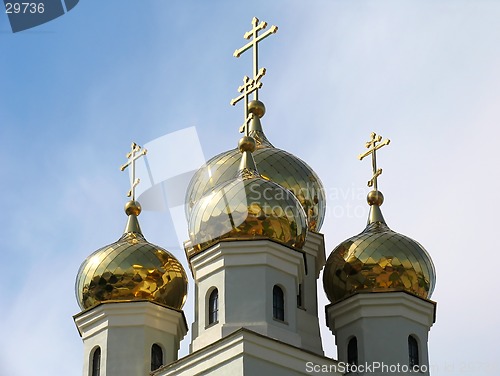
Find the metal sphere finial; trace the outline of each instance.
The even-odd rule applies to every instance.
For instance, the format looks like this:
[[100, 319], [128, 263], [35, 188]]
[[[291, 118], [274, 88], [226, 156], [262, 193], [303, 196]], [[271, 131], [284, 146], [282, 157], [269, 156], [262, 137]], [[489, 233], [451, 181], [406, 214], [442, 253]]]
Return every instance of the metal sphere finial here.
[[384, 198], [383, 193], [377, 190], [373, 190], [368, 193], [367, 198], [368, 203], [370, 206], [375, 205], [380, 206], [382, 205], [384, 201]]
[[242, 153], [246, 151], [252, 152], [254, 151], [256, 147], [256, 143], [253, 137], [245, 136], [244, 136], [239, 140], [238, 147], [239, 149]]
[[141, 213], [142, 209], [140, 204], [138, 201], [132, 200], [130, 201], [128, 201], [125, 205], [125, 212], [128, 216], [133, 215], [137, 216]]
[[249, 102], [248, 107], [248, 112], [253, 114], [257, 116], [258, 118], [262, 118], [264, 115], [266, 110], [265, 107], [264, 103], [258, 100], [253, 100]]

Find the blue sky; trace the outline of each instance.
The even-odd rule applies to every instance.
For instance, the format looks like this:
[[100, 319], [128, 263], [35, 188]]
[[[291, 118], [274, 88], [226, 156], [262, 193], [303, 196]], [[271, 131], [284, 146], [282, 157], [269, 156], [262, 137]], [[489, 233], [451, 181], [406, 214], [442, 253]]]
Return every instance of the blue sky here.
[[[438, 282], [432, 299], [438, 302], [437, 320], [430, 333], [430, 359], [434, 375], [480, 374], [497, 376], [500, 367], [496, 361], [499, 328], [496, 271], [499, 169], [498, 142], [500, 138], [500, 2], [483, 0], [347, 1], [265, 1], [243, 2], [83, 0], [70, 12], [52, 22], [12, 35], [6, 14], [0, 16], [0, 112], [2, 220], [6, 243], [2, 248], [0, 323], [0, 374], [9, 376], [62, 374], [74, 376], [82, 374], [82, 344], [71, 316], [80, 312], [74, 296], [74, 281], [79, 265], [91, 252], [118, 239], [126, 222], [123, 206], [129, 178], [119, 170], [132, 140], [142, 145], [174, 131], [195, 126], [206, 158], [236, 146], [243, 110], [229, 105], [244, 74], [251, 75], [250, 56], [235, 59], [231, 53], [245, 42], [242, 37], [253, 16], [279, 26], [279, 32], [260, 46], [260, 65], [267, 68], [260, 97], [268, 109], [262, 123], [269, 139], [278, 147], [294, 153], [313, 167], [323, 181], [328, 197], [328, 214], [323, 227], [328, 253], [340, 242], [364, 229], [368, 208], [365, 201], [371, 165], [356, 158], [372, 130], [392, 140], [379, 154], [378, 163], [385, 170], [378, 184], [385, 197], [382, 211], [390, 227], [423, 243], [435, 262]], [[143, 212], [139, 221], [148, 240], [172, 251], [188, 269], [168, 212]], [[336, 357], [334, 340], [321, 318], [325, 354]], [[192, 293], [184, 309], [189, 322], [193, 319]], [[190, 158], [189, 150], [180, 147], [178, 159]], [[320, 288], [320, 313], [327, 302]], [[181, 349], [185, 355], [190, 332]], [[177, 161], [165, 160], [165, 169]]]

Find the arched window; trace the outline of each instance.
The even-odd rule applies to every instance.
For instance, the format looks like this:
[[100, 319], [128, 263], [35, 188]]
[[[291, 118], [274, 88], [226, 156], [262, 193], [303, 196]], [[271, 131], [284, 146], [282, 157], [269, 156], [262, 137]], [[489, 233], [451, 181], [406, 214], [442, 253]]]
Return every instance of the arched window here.
[[161, 347], [157, 344], [153, 344], [151, 350], [151, 371], [153, 371], [159, 368], [163, 365], [163, 352]]
[[94, 351], [92, 357], [92, 368], [91, 376], [100, 376], [100, 369], [101, 355], [101, 351], [100, 347], [97, 347]]
[[209, 325], [218, 322], [218, 291], [216, 287], [211, 293], [209, 297], [208, 304], [208, 323]]
[[285, 316], [284, 299], [284, 295], [283, 291], [279, 286], [275, 285], [273, 288], [273, 318], [284, 322]]
[[410, 367], [414, 367], [419, 365], [419, 356], [418, 343], [415, 337], [411, 335], [408, 338], [409, 361], [409, 363]]
[[349, 340], [347, 348], [347, 363], [353, 365], [357, 365], [358, 363], [358, 351], [357, 338], [353, 337]]

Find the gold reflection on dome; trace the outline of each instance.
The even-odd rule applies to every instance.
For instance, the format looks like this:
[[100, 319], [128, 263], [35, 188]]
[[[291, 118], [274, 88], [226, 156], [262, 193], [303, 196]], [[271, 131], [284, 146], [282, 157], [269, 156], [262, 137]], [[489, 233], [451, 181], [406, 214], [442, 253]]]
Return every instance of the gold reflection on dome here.
[[[274, 182], [291, 191], [298, 199], [307, 215], [309, 229], [313, 231], [319, 231], [324, 220], [326, 209], [326, 199], [322, 183], [314, 171], [302, 160], [285, 151], [259, 143], [259, 138], [255, 137], [257, 144], [257, 149], [252, 153], [259, 171], [263, 178]], [[191, 216], [192, 209], [197, 201], [206, 193], [210, 191], [219, 184], [233, 179], [238, 170], [241, 154], [236, 148], [215, 156], [199, 169], [192, 178], [187, 191], [186, 199], [187, 217]]]
[[78, 273], [75, 287], [78, 303], [83, 310], [105, 301], [128, 301], [140, 299], [146, 299], [178, 309], [182, 308], [187, 296], [187, 277], [182, 266], [176, 258], [165, 250], [146, 241], [141, 233], [133, 232], [126, 232], [118, 241], [96, 251], [83, 262]]
[[[248, 103], [248, 107], [245, 111], [245, 116], [249, 118], [239, 130], [255, 140], [256, 147], [252, 154], [262, 178], [270, 180], [291, 191], [297, 198], [302, 206], [307, 217], [308, 227], [311, 231], [319, 231], [324, 220], [326, 209], [326, 198], [322, 183], [314, 170], [303, 161], [292, 154], [274, 147], [264, 134], [260, 119], [265, 115], [265, 105], [260, 101], [254, 100]], [[232, 180], [237, 174], [239, 167], [241, 156], [238, 149], [233, 149], [213, 157], [196, 172], [191, 180], [186, 193], [186, 216], [189, 221], [192, 209], [197, 201], [220, 184]], [[304, 148], [311, 147], [309, 143], [305, 143]]]
[[304, 212], [294, 195], [273, 182], [257, 177], [252, 178], [237, 178], [218, 186], [195, 204], [192, 210], [189, 225], [189, 231], [192, 249], [188, 251], [188, 258], [197, 253], [224, 239], [231, 240], [270, 239], [300, 250], [304, 243], [307, 230], [307, 224]]
[[323, 276], [324, 289], [331, 302], [335, 302], [361, 291], [406, 291], [423, 298], [430, 298], [435, 285], [435, 270], [431, 259], [427, 252], [417, 241], [391, 230], [386, 224], [380, 208], [384, 200], [383, 193], [374, 190], [369, 193], [367, 199], [371, 207], [367, 226], [363, 232], [345, 241], [335, 248], [327, 260]]
[[375, 222], [368, 225], [363, 232], [341, 243], [332, 253], [326, 263], [323, 279], [325, 292], [331, 302], [335, 302], [360, 291], [401, 290], [407, 291], [423, 298], [428, 298], [432, 293], [435, 283], [435, 270], [430, 257], [424, 248], [416, 241], [393, 231], [383, 222]]

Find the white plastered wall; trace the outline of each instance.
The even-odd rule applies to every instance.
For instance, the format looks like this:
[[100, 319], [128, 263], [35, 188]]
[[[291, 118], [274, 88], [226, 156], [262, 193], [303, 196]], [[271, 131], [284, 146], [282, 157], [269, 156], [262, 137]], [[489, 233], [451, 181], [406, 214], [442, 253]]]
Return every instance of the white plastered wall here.
[[140, 376], [147, 375], [151, 370], [151, 346], [156, 343], [162, 348], [164, 363], [166, 364], [176, 360], [180, 342], [187, 332], [184, 315], [180, 311], [147, 301], [135, 301], [133, 302], [110, 302], [101, 304], [77, 315], [74, 318], [84, 344], [84, 359], [83, 376], [91, 376], [91, 356], [97, 345], [101, 348], [101, 376]]

